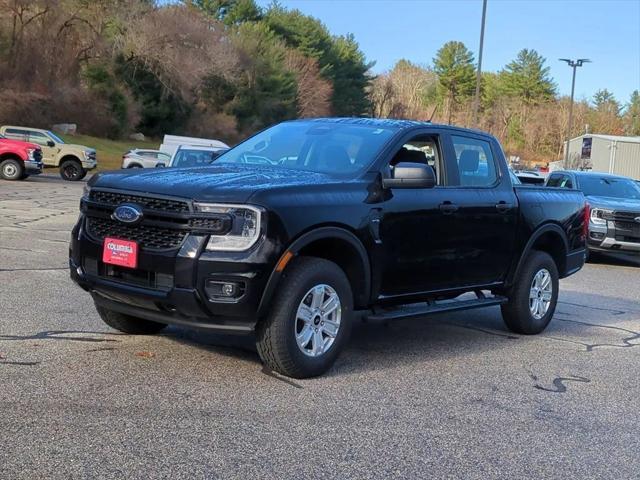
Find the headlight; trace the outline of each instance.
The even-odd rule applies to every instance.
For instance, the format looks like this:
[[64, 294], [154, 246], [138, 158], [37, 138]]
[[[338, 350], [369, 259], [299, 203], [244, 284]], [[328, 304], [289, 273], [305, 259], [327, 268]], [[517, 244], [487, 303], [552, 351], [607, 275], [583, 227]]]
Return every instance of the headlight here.
[[223, 235], [211, 235], [208, 243], [206, 249], [212, 251], [243, 251], [248, 249], [254, 245], [259, 239], [261, 232], [261, 223], [263, 214], [263, 210], [257, 207], [245, 205], [194, 203], [196, 211], [203, 213], [209, 213], [226, 214], [231, 217], [231, 228], [229, 232]]
[[30, 148], [28, 148], [27, 151], [28, 155], [28, 159], [30, 160], [34, 160], [35, 159], [35, 155], [36, 149]]
[[95, 152], [90, 150], [85, 150], [83, 152], [85, 160], [95, 160]]
[[607, 210], [595, 208], [591, 209], [590, 221], [595, 225], [606, 225], [607, 222], [605, 218], [604, 219], [605, 215], [611, 214], [612, 212], [611, 210]]

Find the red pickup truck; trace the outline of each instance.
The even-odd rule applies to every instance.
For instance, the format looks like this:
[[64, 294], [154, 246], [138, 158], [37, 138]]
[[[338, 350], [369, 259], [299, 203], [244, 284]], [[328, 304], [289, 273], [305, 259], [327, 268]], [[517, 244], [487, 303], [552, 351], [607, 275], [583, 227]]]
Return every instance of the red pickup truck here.
[[42, 155], [42, 150], [38, 145], [26, 142], [8, 139], [0, 134], [0, 178], [7, 180], [22, 180], [28, 177], [29, 175], [40, 174], [43, 168]]

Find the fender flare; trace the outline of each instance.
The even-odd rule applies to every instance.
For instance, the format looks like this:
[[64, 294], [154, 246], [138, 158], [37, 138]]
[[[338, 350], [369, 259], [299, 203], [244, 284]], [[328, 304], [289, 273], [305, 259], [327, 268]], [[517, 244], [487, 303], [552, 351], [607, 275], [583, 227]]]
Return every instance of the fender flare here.
[[369, 258], [365, 247], [355, 234], [344, 228], [331, 226], [314, 229], [303, 234], [291, 243], [287, 249], [282, 253], [270, 275], [264, 290], [259, 304], [257, 313], [259, 317], [263, 316], [266, 312], [275, 292], [277, 286], [281, 278], [284, 268], [278, 268], [283, 258], [287, 262], [301, 250], [308, 245], [315, 241], [325, 239], [337, 239], [345, 241], [351, 245], [357, 253], [363, 266], [364, 274], [364, 286], [361, 300], [369, 301], [371, 287], [371, 267]]
[[[550, 232], [553, 232], [558, 234], [562, 240], [564, 249], [565, 255], [569, 253], [569, 245], [565, 231], [558, 225], [553, 223], [548, 223], [541, 226], [534, 231], [525, 245], [516, 267], [513, 271], [511, 277], [510, 275], [509, 284], [511, 285], [520, 272], [523, 267], [524, 262], [527, 256], [532, 249], [536, 241], [543, 235]], [[558, 268], [561, 279], [564, 273], [560, 267]]]

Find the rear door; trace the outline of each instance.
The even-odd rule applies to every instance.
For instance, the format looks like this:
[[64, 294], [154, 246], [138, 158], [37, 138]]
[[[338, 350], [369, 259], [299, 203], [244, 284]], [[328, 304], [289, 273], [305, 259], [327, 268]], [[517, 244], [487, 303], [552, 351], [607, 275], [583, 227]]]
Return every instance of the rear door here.
[[488, 137], [467, 132], [456, 133], [447, 137], [445, 158], [452, 170], [447, 188], [448, 197], [444, 199], [452, 205], [451, 210], [442, 214], [451, 217], [450, 228], [444, 232], [452, 248], [452, 256], [451, 267], [454, 271], [450, 286], [488, 285], [503, 281], [506, 275], [514, 254], [514, 246], [518, 213], [517, 199], [504, 164], [500, 161], [502, 154], [498, 144]]

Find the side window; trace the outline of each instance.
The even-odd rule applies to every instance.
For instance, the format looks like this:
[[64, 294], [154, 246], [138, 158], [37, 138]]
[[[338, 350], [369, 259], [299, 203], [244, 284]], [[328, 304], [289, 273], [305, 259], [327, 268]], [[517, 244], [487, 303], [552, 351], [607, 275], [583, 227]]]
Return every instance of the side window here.
[[406, 142], [395, 154], [389, 163], [390, 168], [401, 162], [421, 163], [429, 165], [435, 170], [437, 185], [443, 185], [441, 157], [438, 138], [437, 136], [429, 135], [419, 135]]
[[565, 175], [564, 175], [560, 185], [562, 189], [563, 188], [573, 188], [571, 179], [569, 176]]
[[452, 135], [452, 140], [456, 156], [461, 186], [486, 187], [493, 185], [497, 179], [496, 167], [489, 142], [472, 138]]
[[29, 142], [35, 143], [42, 146], [47, 146], [47, 142], [52, 140], [49, 137], [39, 132], [35, 132], [31, 131], [30, 133], [29, 131]]
[[27, 131], [18, 129], [9, 128], [5, 130], [5, 136], [8, 138], [17, 140], [26, 141], [28, 133]]
[[557, 174], [552, 174], [549, 178], [547, 182], [547, 186], [557, 188], [561, 187], [561, 183], [563, 179], [563, 175]]

